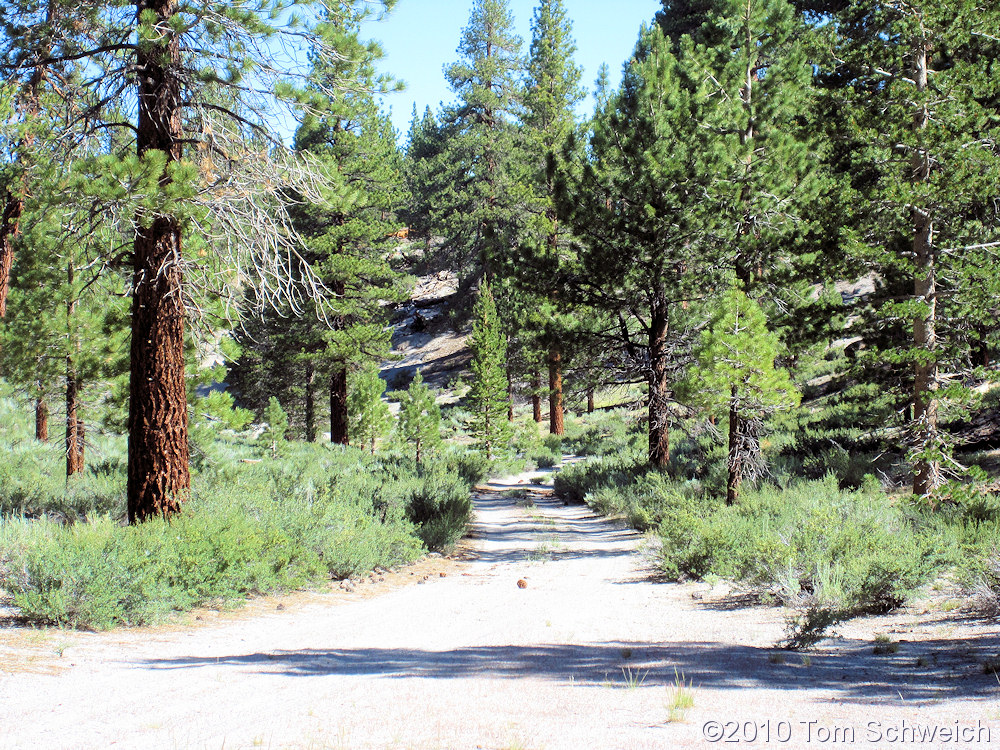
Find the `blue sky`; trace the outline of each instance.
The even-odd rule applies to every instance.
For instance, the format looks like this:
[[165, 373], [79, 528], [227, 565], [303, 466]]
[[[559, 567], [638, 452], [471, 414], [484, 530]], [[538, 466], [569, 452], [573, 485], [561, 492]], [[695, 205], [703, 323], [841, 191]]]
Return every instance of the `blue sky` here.
[[[454, 97], [444, 78], [442, 67], [458, 60], [457, 49], [462, 29], [467, 25], [473, 0], [398, 0], [396, 8], [386, 20], [368, 25], [364, 35], [380, 41], [386, 54], [381, 69], [407, 82], [407, 91], [386, 97], [386, 106], [391, 107], [395, 127], [405, 136], [414, 102], [420, 112], [429, 104], [436, 113], [440, 102], [452, 102]], [[650, 22], [661, 5], [660, 0], [563, 0], [572, 21], [577, 48], [576, 63], [584, 68], [583, 83], [590, 91], [601, 62], [609, 63], [614, 86], [619, 82], [622, 64], [632, 51], [642, 22]], [[523, 39], [523, 53], [527, 52], [530, 41], [530, 26], [537, 0], [509, 0], [517, 32]], [[590, 113], [594, 103], [589, 97], [581, 106], [581, 113]]]

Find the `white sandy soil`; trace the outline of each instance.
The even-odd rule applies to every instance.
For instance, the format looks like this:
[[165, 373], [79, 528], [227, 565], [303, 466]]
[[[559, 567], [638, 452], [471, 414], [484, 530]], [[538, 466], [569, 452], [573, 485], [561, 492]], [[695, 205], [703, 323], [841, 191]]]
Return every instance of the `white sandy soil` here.
[[[784, 633], [783, 612], [753, 605], [720, 586], [657, 583], [640, 536], [577, 506], [565, 506], [523, 475], [480, 488], [473, 534], [451, 559], [433, 557], [400, 571], [382, 571], [349, 591], [336, 583], [326, 592], [258, 600], [239, 612], [200, 611], [171, 626], [96, 634], [8, 627], [0, 631], [0, 750], [251, 748], [589, 748], [826, 747], [1000, 747], [1000, 681], [983, 666], [1000, 655], [996, 626], [953, 613], [912, 611], [850, 623], [806, 656], [774, 649]], [[874, 634], [886, 633], [901, 645], [897, 654], [873, 655]], [[686, 684], [694, 705], [677, 709], [677, 682]], [[915, 733], [937, 729], [936, 740], [920, 742]], [[504, 492], [516, 487], [529, 489], [528, 500]], [[959, 732], [959, 743], [941, 731]]]

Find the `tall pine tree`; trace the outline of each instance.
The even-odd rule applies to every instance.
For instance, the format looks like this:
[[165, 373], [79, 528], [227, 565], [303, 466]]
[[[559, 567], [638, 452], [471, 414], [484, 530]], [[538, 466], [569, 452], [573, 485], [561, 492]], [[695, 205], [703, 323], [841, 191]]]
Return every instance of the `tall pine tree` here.
[[516, 127], [519, 106], [519, 79], [522, 71], [521, 40], [513, 31], [513, 18], [506, 0], [476, 0], [458, 48], [460, 60], [445, 68], [445, 77], [459, 99], [442, 113], [443, 150], [435, 161], [437, 173], [434, 184], [432, 224], [445, 238], [444, 251], [463, 277], [463, 288], [468, 289], [483, 275], [491, 281], [516, 243], [521, 229], [518, 206], [522, 205], [525, 191]]
[[828, 56], [819, 62], [836, 118], [836, 134], [845, 144], [839, 165], [850, 177], [843, 199], [850, 208], [850, 250], [881, 283], [878, 328], [899, 328], [899, 338], [883, 342], [877, 355], [882, 362], [909, 367], [909, 376], [896, 384], [909, 389], [908, 423], [915, 495], [930, 494], [943, 480], [943, 466], [949, 447], [938, 426], [939, 400], [970, 376], [974, 365], [985, 362], [981, 354], [997, 344], [995, 313], [1000, 284], [995, 273], [997, 233], [996, 185], [1000, 175], [1000, 125], [997, 117], [1000, 8], [958, 0], [895, 2], [798, 2], [825, 31]]
[[489, 282], [484, 282], [480, 287], [473, 313], [473, 329], [470, 344], [473, 356], [471, 366], [473, 381], [468, 397], [473, 415], [472, 421], [474, 434], [489, 459], [495, 458], [500, 448], [510, 438], [510, 428], [508, 420], [509, 384], [506, 373], [507, 353], [507, 344], [498, 314], [496, 303]]
[[[87, 116], [71, 120], [81, 136], [115, 129], [131, 140], [102, 165], [109, 180], [101, 184], [100, 198], [125, 231], [132, 232], [132, 295], [129, 408], [128, 516], [131, 522], [178, 513], [190, 486], [185, 367], [185, 302], [192, 277], [221, 280], [224, 285], [256, 288], [264, 300], [288, 294], [288, 258], [295, 255], [296, 238], [289, 232], [285, 205], [292, 192], [315, 189], [316, 172], [305, 162], [293, 160], [282, 147], [274, 113], [276, 106], [297, 104], [308, 73], [303, 63], [276, 60], [281, 43], [313, 49], [320, 58], [337, 59], [352, 17], [370, 12], [370, 5], [302, 3], [293, 15], [282, 2], [136, 0], [135, 4], [89, 5], [52, 0], [68, 23], [50, 24], [37, 3], [15, 2], [4, 10], [0, 79], [15, 80], [40, 63], [62, 67], [67, 81], [74, 70], [87, 72], [73, 90]], [[194, 228], [213, 239], [200, 263], [191, 263], [184, 242]], [[359, 86], [357, 81], [341, 79], [325, 83], [330, 94]], [[239, 281], [231, 283], [233, 268], [239, 268]]]
[[[555, 205], [556, 160], [561, 157], [564, 145], [576, 126], [574, 110], [585, 94], [580, 84], [582, 70], [572, 61], [576, 47], [572, 37], [572, 25], [561, 0], [543, 0], [535, 10], [523, 97], [523, 124], [526, 155], [531, 167], [529, 175], [532, 187], [529, 215], [533, 216], [522, 245], [528, 251], [511, 272], [519, 281], [525, 309], [521, 328], [533, 334], [529, 347], [540, 351], [547, 365], [550, 433], [560, 435], [564, 432], [563, 403], [563, 370], [565, 354], [561, 343], [575, 322], [565, 289], [561, 289], [561, 255], [565, 255], [569, 247], [564, 226], [559, 223]], [[534, 364], [532, 382], [541, 381]]]

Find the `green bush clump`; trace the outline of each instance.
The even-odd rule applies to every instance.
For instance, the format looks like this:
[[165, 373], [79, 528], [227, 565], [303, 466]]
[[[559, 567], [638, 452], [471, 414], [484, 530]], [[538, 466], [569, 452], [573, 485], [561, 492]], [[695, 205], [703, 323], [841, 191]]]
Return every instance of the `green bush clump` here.
[[553, 434], [548, 434], [541, 441], [543, 447], [548, 451], [561, 457], [563, 448], [563, 440], [562, 436]]
[[555, 478], [554, 487], [555, 494], [568, 502], [583, 503], [590, 492], [610, 487], [626, 487], [632, 484], [636, 476], [644, 471], [645, 457], [638, 450], [589, 458], [587, 461], [568, 465], [562, 468]]
[[0, 525], [0, 570], [4, 586], [12, 596], [23, 617], [31, 622], [100, 629], [118, 624], [137, 625], [148, 622], [172, 607], [169, 587], [159, 575], [161, 570], [156, 550], [140, 550], [136, 537], [108, 518], [100, 518], [70, 526], [37, 523], [20, 519], [7, 521]]
[[481, 483], [488, 477], [492, 469], [491, 464], [485, 455], [477, 451], [465, 449], [448, 451], [439, 459], [446, 470], [455, 473], [464, 481], [471, 486]]
[[436, 472], [417, 479], [410, 480], [399, 494], [406, 499], [407, 517], [417, 528], [417, 533], [429, 550], [440, 550], [448, 548], [464, 535], [471, 517], [472, 507], [468, 486], [453, 475]]
[[66, 526], [10, 519], [0, 526], [0, 551], [4, 581], [23, 617], [33, 622], [100, 629], [119, 624], [134, 625], [146, 623], [167, 611], [186, 609], [211, 600], [230, 600], [250, 594], [293, 589], [325, 577], [341, 578], [366, 571], [377, 565], [389, 566], [414, 559], [423, 549], [410, 523], [401, 517], [386, 523], [375, 517], [362, 497], [348, 504], [330, 492], [275, 494], [273, 488], [245, 484], [227, 489], [215, 487], [210, 496], [189, 501], [183, 514], [169, 522], [155, 521], [126, 528], [106, 517]]
[[559, 450], [566, 453], [584, 456], [611, 456], [621, 453], [631, 453], [638, 449], [644, 449], [645, 437], [637, 428], [639, 422], [624, 409], [615, 409], [588, 415], [585, 422], [567, 421], [565, 434], [560, 441]]
[[689, 517], [684, 527], [663, 529], [662, 565], [665, 571], [696, 576], [711, 572], [773, 595], [792, 607], [824, 602], [854, 613], [887, 611], [897, 606], [934, 571], [947, 553], [941, 540], [871, 486], [855, 492], [841, 490], [832, 474], [820, 482], [800, 481], [783, 490], [770, 485], [746, 494], [739, 504], [729, 507], [719, 505], [709, 515]]
[[[451, 451], [419, 466], [409, 456], [389, 454], [373, 456], [359, 449], [290, 442], [283, 446], [280, 458], [269, 458], [223, 436], [213, 443], [193, 478], [192, 498], [177, 518], [129, 527], [122, 525], [124, 498], [124, 462], [112, 455], [66, 487], [55, 460], [43, 448], [37, 466], [53, 478], [0, 519], [0, 586], [11, 594], [23, 617], [31, 622], [90, 628], [145, 624], [170, 611], [186, 609], [210, 600], [230, 600], [256, 593], [294, 589], [327, 577], [342, 578], [416, 559], [424, 550], [447, 547], [464, 532], [471, 514], [470, 482], [480, 480], [489, 468], [469, 452]], [[103, 481], [115, 489], [114, 503], [97, 504], [85, 493]], [[16, 497], [22, 486], [7, 472], [0, 474], [0, 497]], [[72, 498], [79, 492], [78, 512], [63, 512]], [[56, 513], [70, 522], [59, 524], [46, 519]], [[37, 518], [25, 517], [22, 508], [34, 507]], [[250, 464], [241, 461], [245, 456], [256, 456]]]
[[531, 452], [527, 455], [527, 459], [538, 468], [550, 468], [556, 466], [562, 459], [562, 455], [554, 451], [544, 448], [540, 448]]

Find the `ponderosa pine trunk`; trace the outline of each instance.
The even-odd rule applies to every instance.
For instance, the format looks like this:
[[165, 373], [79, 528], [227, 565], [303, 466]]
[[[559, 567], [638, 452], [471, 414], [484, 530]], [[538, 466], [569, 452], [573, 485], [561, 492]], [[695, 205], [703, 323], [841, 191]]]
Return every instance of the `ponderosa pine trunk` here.
[[587, 413], [592, 414], [595, 409], [595, 398], [594, 389], [592, 388], [587, 390]]
[[311, 443], [316, 442], [317, 434], [315, 419], [315, 365], [311, 360], [307, 360], [306, 364], [305, 379], [305, 432], [306, 441]]
[[[926, 312], [917, 316], [913, 322], [913, 345], [917, 355], [914, 367], [913, 403], [913, 418], [916, 429], [918, 450], [934, 450], [937, 436], [938, 409], [935, 392], [937, 384], [936, 327], [936, 287], [933, 219], [926, 210], [916, 207], [912, 209], [913, 231], [912, 248], [915, 266], [914, 287], [915, 299], [926, 304]], [[940, 485], [940, 463], [935, 459], [923, 457], [917, 460], [914, 467], [913, 494], [926, 496]], [[914, 80], [919, 97], [928, 87], [928, 44], [923, 38], [916, 40], [914, 52]], [[912, 162], [912, 180], [916, 183], [927, 182], [930, 177], [930, 161], [927, 151], [920, 149], [915, 152]], [[914, 127], [918, 132], [926, 129], [931, 118], [927, 104], [922, 104], [915, 115]]]
[[651, 466], [660, 469], [666, 468], [670, 459], [669, 424], [669, 410], [670, 392], [668, 376], [666, 345], [668, 333], [668, 313], [665, 295], [662, 290], [655, 295], [651, 305], [649, 336], [649, 346], [650, 364], [648, 409], [649, 427], [649, 440], [648, 459]]
[[11, 273], [14, 257], [14, 240], [18, 233], [20, 218], [23, 212], [24, 202], [23, 198], [9, 190], [5, 190], [3, 214], [0, 223], [0, 320], [6, 316], [7, 302]]
[[[28, 166], [25, 162], [24, 155], [33, 146], [34, 134], [29, 130], [25, 135], [17, 156], [23, 170], [20, 190], [14, 190], [8, 186], [3, 192], [3, 210], [0, 216], [0, 320], [6, 316], [11, 274], [14, 258], [14, 241], [20, 231], [20, 221], [24, 208], [24, 197], [28, 191]], [[39, 65], [35, 67], [29, 79], [26, 94], [26, 120], [36, 117], [40, 107], [40, 85], [46, 74], [46, 66]], [[55, 23], [57, 6], [53, 0], [49, 0], [46, 15], [46, 27], [52, 29]], [[47, 35], [44, 39], [40, 51], [40, 58], [45, 59], [51, 54], [51, 37]]]
[[335, 368], [330, 380], [330, 411], [331, 443], [347, 445], [349, 440], [347, 377], [347, 366], [340, 365]]
[[82, 439], [80, 435], [82, 428], [78, 413], [79, 393], [80, 385], [77, 373], [75, 356], [79, 352], [80, 344], [75, 335], [75, 315], [77, 304], [74, 288], [75, 278], [75, 266], [71, 258], [67, 266], [67, 285], [70, 291], [70, 297], [66, 305], [67, 331], [66, 380], [66, 426], [65, 439], [66, 461], [66, 476], [69, 477], [83, 470]]
[[532, 391], [532, 408], [533, 420], [537, 423], [541, 423], [542, 419], [542, 401], [540, 392], [541, 386], [541, 374], [538, 370], [534, 370], [532, 377], [531, 385]]
[[77, 378], [73, 356], [66, 356], [66, 417], [65, 440], [66, 464], [66, 476], [70, 477], [83, 470], [83, 457], [81, 449], [82, 440], [80, 434], [83, 426], [78, 418], [79, 392], [79, 382]]
[[737, 391], [734, 386], [731, 393], [729, 420], [728, 450], [727, 473], [728, 471], [726, 505], [732, 505], [737, 502], [742, 480], [742, 456], [740, 440], [741, 419], [737, 397]]
[[35, 435], [36, 439], [43, 442], [47, 442], [49, 438], [49, 429], [48, 425], [49, 415], [49, 408], [46, 400], [44, 396], [37, 396], [35, 406]]
[[[183, 282], [180, 224], [170, 215], [140, 215], [134, 244], [130, 364], [129, 435], [127, 495], [130, 524], [156, 517], [169, 517], [179, 512], [190, 488], [187, 400], [185, 383]], [[162, 35], [137, 46], [135, 78], [138, 86], [137, 152], [140, 158], [149, 151], [161, 151], [169, 162], [180, 160], [182, 139], [179, 38], [170, 25], [176, 11], [175, 0], [142, 0], [136, 3], [137, 14], [152, 14]], [[165, 167], [159, 181], [162, 188], [172, 181]]]
[[549, 385], [549, 411], [550, 433], [556, 435], [564, 435], [564, 424], [563, 391], [562, 380], [562, 354], [557, 344], [550, 348], [548, 359]]

